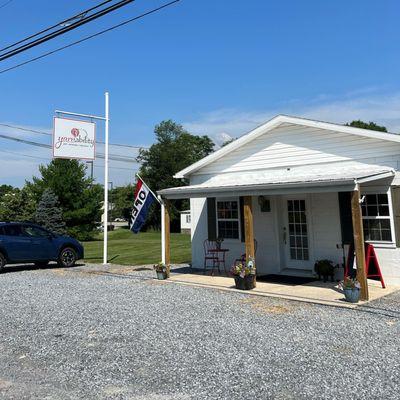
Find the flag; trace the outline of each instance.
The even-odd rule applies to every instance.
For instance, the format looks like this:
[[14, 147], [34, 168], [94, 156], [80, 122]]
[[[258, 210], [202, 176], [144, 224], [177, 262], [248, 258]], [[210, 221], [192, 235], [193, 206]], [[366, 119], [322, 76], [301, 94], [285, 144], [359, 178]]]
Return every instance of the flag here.
[[143, 181], [142, 179], [138, 178], [138, 180], [135, 192], [135, 197], [131, 217], [131, 221], [130, 228], [133, 233], [138, 233], [142, 227], [146, 219], [150, 207], [156, 198], [152, 192]]

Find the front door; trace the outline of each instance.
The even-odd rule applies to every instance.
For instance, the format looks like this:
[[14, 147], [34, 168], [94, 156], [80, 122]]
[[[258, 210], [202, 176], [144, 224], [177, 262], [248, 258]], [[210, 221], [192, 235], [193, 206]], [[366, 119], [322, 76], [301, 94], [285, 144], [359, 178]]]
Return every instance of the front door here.
[[283, 197], [283, 219], [284, 223], [283, 230], [283, 241], [285, 253], [285, 263], [284, 268], [292, 268], [297, 269], [310, 270], [310, 257], [309, 214], [310, 216], [306, 197]]

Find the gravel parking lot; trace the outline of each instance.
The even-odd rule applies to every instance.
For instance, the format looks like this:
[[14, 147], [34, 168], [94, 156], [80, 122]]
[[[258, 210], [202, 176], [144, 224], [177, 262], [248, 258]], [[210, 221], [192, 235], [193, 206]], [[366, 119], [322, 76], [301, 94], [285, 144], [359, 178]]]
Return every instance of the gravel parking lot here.
[[55, 268], [38, 270], [26, 268], [13, 268], [0, 276], [0, 399], [178, 399], [400, 399], [400, 294], [395, 294], [357, 310], [307, 304], [154, 281], [152, 271], [139, 271], [128, 274], [101, 274], [83, 267], [66, 270]]

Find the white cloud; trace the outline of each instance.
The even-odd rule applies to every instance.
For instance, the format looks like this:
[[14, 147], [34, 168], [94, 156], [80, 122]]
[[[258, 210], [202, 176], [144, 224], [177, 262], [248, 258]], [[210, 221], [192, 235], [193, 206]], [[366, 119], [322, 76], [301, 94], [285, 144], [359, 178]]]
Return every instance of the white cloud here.
[[217, 144], [221, 144], [226, 136], [236, 137], [248, 132], [278, 114], [286, 114], [342, 124], [353, 120], [360, 119], [367, 122], [372, 121], [387, 127], [390, 132], [400, 132], [400, 93], [384, 94], [377, 94], [374, 88], [362, 89], [343, 96], [339, 100], [326, 95], [322, 95], [315, 99], [304, 101], [297, 100], [288, 102], [279, 107], [264, 110], [244, 111], [233, 109], [221, 109], [206, 113], [196, 120], [184, 123], [185, 128], [194, 133], [208, 135], [214, 139]]

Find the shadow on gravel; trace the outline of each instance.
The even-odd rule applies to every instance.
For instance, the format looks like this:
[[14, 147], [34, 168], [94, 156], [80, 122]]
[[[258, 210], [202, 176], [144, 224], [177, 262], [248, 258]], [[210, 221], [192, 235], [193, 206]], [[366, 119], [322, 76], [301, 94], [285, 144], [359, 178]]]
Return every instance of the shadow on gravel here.
[[[28, 264], [10, 265], [6, 265], [4, 269], [1, 273], [1, 274], [14, 273], [25, 271], [42, 270], [51, 270], [62, 269], [65, 267], [60, 267], [55, 263], [51, 263], [44, 267], [40, 267], [36, 266], [33, 264]], [[75, 268], [85, 266], [84, 262], [77, 264], [73, 267], [67, 268], [72, 270]]]

